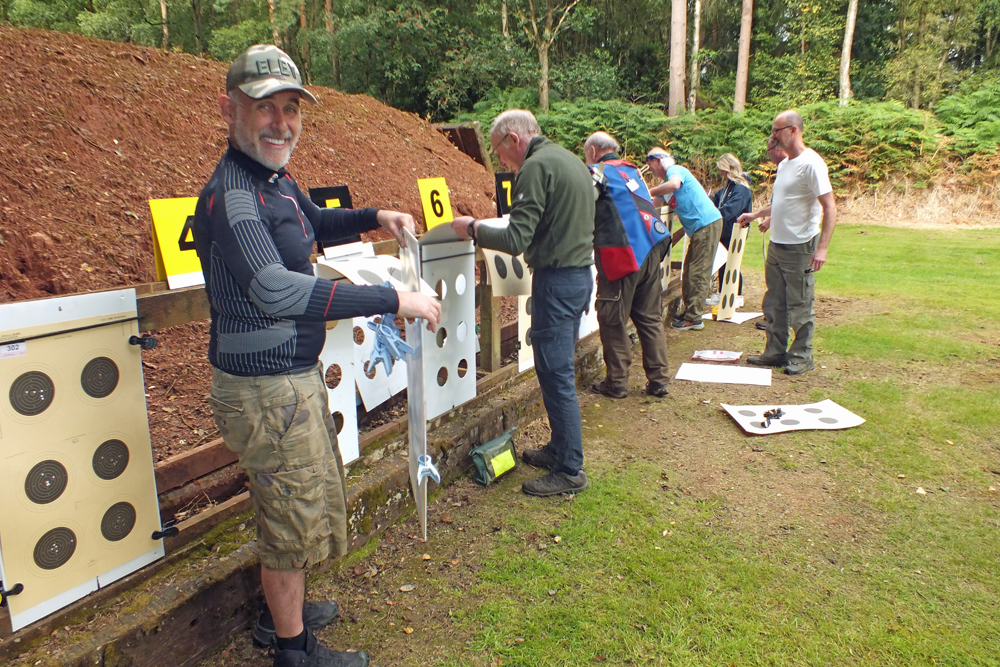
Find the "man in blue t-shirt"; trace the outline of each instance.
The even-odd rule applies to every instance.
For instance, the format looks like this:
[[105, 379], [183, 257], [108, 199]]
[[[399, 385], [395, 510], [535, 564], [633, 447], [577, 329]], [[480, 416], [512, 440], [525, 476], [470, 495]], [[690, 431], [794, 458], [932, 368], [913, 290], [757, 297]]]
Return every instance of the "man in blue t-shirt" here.
[[650, 150], [645, 159], [652, 172], [663, 182], [649, 190], [650, 194], [664, 202], [677, 214], [689, 239], [689, 245], [683, 271], [682, 290], [684, 309], [672, 322], [672, 328], [680, 330], [699, 330], [703, 328], [702, 317], [705, 307], [705, 301], [711, 292], [713, 260], [720, 240], [723, 224], [722, 217], [702, 186], [687, 169], [676, 164], [674, 160], [664, 149], [658, 147]]

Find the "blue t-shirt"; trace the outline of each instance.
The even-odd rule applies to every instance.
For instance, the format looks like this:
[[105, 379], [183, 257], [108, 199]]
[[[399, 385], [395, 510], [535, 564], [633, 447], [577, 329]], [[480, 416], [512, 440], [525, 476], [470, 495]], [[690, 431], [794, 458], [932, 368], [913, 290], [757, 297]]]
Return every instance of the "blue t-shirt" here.
[[687, 235], [691, 236], [696, 231], [722, 218], [721, 214], [709, 197], [703, 187], [686, 168], [678, 165], [673, 165], [666, 170], [666, 181], [679, 176], [681, 180], [681, 187], [674, 192], [668, 203], [681, 221]]

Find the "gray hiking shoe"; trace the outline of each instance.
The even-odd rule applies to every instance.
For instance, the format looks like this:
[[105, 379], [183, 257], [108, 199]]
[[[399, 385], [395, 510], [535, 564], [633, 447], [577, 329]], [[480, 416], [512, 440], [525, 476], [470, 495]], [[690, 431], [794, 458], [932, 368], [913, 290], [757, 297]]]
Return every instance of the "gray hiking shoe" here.
[[311, 630], [306, 629], [306, 650], [302, 651], [294, 650], [275, 650], [273, 667], [369, 667], [369, 655], [362, 651], [354, 652], [334, 651], [318, 643]]
[[522, 485], [523, 492], [528, 495], [544, 497], [561, 494], [573, 494], [585, 490], [589, 485], [585, 472], [581, 469], [575, 476], [562, 472], [552, 472], [542, 477], [526, 481]]
[[525, 449], [522, 453], [522, 460], [529, 465], [539, 468], [551, 469], [556, 467], [556, 460], [549, 447], [545, 447], [532, 449]]
[[758, 366], [775, 367], [779, 368], [786, 365], [787, 361], [785, 356], [770, 357], [762, 355], [755, 355], [747, 357], [747, 363], [751, 365]]
[[[339, 607], [335, 601], [321, 601], [319, 602], [305, 602], [303, 609], [303, 624], [307, 629], [315, 631], [327, 626], [339, 615]], [[259, 648], [265, 648], [273, 644], [276, 640], [276, 632], [272, 616], [268, 607], [264, 603], [259, 620], [252, 633], [253, 642]]]

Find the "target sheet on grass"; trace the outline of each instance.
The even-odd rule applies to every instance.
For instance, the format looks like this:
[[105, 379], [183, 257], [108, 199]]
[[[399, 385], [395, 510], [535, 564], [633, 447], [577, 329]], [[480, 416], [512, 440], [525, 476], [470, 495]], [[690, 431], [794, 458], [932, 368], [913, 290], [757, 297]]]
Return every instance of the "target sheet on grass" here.
[[706, 364], [682, 363], [675, 376], [675, 380], [685, 380], [697, 382], [767, 386], [771, 386], [771, 368], [752, 368], [740, 366], [721, 366]]
[[[738, 424], [748, 434], [764, 435], [797, 430], [813, 430], [817, 429], [830, 430], [851, 428], [863, 424], [866, 420], [828, 399], [818, 403], [803, 405], [792, 405], [736, 406], [724, 404], [719, 404]], [[777, 409], [781, 409], [781, 416], [776, 419], [771, 417], [769, 425], [764, 413]]]

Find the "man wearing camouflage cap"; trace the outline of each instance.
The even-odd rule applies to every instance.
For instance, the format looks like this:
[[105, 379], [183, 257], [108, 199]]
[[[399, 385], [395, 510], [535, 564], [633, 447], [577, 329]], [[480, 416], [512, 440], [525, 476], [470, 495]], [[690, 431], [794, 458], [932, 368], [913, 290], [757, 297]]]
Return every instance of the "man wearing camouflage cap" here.
[[229, 70], [219, 108], [229, 128], [229, 147], [197, 202], [194, 235], [211, 307], [209, 358], [214, 368], [210, 402], [220, 433], [246, 473], [256, 517], [262, 581], [266, 604], [252, 637], [259, 645], [275, 644], [275, 667], [366, 667], [370, 660], [365, 652], [333, 651], [318, 643], [311, 632], [330, 623], [339, 611], [334, 601], [305, 603], [305, 567], [328, 558], [343, 556], [347, 549], [345, 477], [319, 356], [325, 341], [326, 321], [386, 313], [426, 319], [432, 331], [440, 319], [440, 306], [434, 298], [379, 286], [358, 286], [315, 278], [310, 261], [315, 242], [339, 238], [382, 227], [402, 242], [402, 229], [415, 227], [409, 214], [375, 209], [320, 209], [311, 202], [284, 168], [301, 134], [301, 101], [318, 102], [303, 86], [297, 66], [285, 53], [273, 46], [254, 46], [238, 57]]

